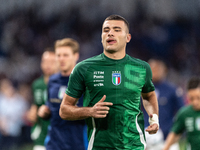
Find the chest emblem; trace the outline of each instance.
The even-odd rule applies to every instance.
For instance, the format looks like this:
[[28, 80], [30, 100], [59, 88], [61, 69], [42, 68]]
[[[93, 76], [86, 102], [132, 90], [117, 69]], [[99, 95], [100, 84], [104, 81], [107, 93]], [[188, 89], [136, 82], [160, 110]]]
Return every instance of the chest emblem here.
[[64, 97], [65, 92], [67, 88], [66, 86], [61, 86], [59, 89], [58, 94], [58, 98], [61, 99]]
[[119, 85], [121, 82], [121, 73], [112, 73], [112, 83], [115, 85]]

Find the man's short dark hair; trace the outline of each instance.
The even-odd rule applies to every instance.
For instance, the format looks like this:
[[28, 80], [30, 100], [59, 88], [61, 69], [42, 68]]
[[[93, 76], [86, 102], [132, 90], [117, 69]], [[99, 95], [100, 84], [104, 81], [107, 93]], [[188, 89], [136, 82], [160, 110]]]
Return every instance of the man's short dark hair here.
[[123, 17], [122, 16], [113, 14], [113, 15], [108, 16], [105, 20], [104, 22], [108, 20], [119, 20], [124, 21], [124, 22], [127, 26], [129, 32], [129, 24], [127, 20]]
[[189, 90], [199, 88], [200, 88], [200, 78], [198, 77], [193, 77], [188, 81], [187, 90]]

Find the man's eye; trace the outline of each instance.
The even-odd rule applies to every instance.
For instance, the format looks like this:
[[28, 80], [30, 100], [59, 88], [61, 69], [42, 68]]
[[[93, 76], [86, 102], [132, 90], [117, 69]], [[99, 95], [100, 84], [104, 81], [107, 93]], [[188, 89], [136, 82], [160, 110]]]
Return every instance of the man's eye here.
[[104, 30], [104, 32], [109, 32], [109, 30]]
[[120, 30], [115, 30], [116, 32], [120, 32]]

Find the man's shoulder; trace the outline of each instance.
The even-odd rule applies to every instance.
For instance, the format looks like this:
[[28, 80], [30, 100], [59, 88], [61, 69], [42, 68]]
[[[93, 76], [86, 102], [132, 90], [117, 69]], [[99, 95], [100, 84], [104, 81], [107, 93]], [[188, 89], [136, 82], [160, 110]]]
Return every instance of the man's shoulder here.
[[102, 59], [103, 61], [101, 54], [100, 55], [94, 56], [87, 59], [83, 60], [77, 64], [72, 72], [73, 74], [74, 70], [84, 71], [88, 70], [86, 69], [88, 68], [92, 65], [99, 64], [97, 63], [102, 63]]
[[187, 106], [182, 106], [184, 107], [180, 108], [179, 112], [178, 110], [179, 115], [184, 116], [186, 116], [192, 112], [193, 112], [193, 109], [191, 105], [185, 105]]
[[145, 61], [141, 59], [133, 57], [129, 55], [126, 55], [129, 57], [129, 61], [135, 64], [141, 65], [145, 67], [150, 65]]
[[[175, 84], [171, 82], [166, 79], [158, 83], [157, 84], [158, 86], [165, 89], [169, 89], [167, 90], [174, 93], [175, 91], [176, 93], [176, 91], [178, 87], [177, 88]], [[156, 84], [155, 84], [155, 85], [156, 85]]]
[[61, 75], [60, 73], [58, 73], [51, 75], [49, 78], [49, 83], [52, 82], [56, 81], [60, 79]]
[[35, 87], [45, 85], [44, 81], [44, 77], [42, 76], [38, 78], [33, 81], [32, 86]]
[[103, 59], [101, 54], [99, 55], [97, 55], [86, 59], [81, 61], [82, 62], [77, 63], [83, 65], [88, 64], [86, 65], [90, 64], [100, 61]]
[[44, 78], [45, 77], [41, 76], [37, 78], [33, 81], [33, 84], [35, 84], [44, 80]]

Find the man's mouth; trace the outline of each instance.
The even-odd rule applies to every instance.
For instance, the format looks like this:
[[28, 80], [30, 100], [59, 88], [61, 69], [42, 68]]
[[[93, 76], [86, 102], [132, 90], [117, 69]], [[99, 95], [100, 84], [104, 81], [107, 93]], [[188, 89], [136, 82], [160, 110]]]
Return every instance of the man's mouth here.
[[116, 40], [112, 39], [108, 39], [107, 42], [108, 44], [112, 44], [116, 43]]
[[60, 66], [65, 66], [65, 63], [60, 63]]

